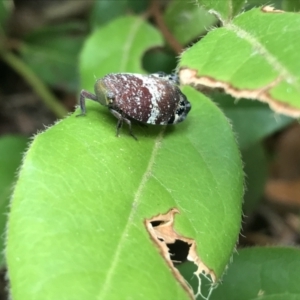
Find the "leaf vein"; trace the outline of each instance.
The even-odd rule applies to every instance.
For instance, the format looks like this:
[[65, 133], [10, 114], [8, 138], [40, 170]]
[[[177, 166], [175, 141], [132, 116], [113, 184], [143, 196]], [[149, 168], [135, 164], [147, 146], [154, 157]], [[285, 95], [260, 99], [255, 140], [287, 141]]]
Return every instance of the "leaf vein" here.
[[138, 204], [139, 204], [143, 190], [147, 182], [151, 175], [151, 172], [153, 168], [154, 164], [163, 136], [165, 129], [165, 125], [159, 134], [156, 139], [154, 145], [149, 162], [145, 171], [141, 179], [141, 181], [138, 187], [133, 200], [132, 208], [128, 217], [128, 220], [122, 234], [121, 235], [120, 240], [113, 256], [113, 260], [112, 261], [111, 266], [108, 271], [105, 282], [103, 282], [103, 287], [102, 291], [98, 295], [97, 299], [106, 299], [110, 288], [111, 288], [111, 283], [113, 279], [113, 275], [115, 272], [117, 265], [120, 260], [121, 256], [121, 251], [122, 253], [124, 243], [128, 235], [129, 228], [132, 224], [132, 220], [136, 212]]
[[255, 36], [244, 30], [238, 26], [231, 23], [226, 25], [225, 28], [232, 31], [239, 37], [245, 40], [246, 41], [262, 55], [270, 65], [272, 67], [278, 72], [280, 77], [284, 78], [287, 82], [294, 83], [298, 91], [300, 91], [300, 87], [295, 84], [297, 81], [297, 77], [292, 74], [284, 65], [282, 65], [276, 56], [275, 56], [266, 48], [264, 46]]
[[137, 21], [132, 26], [127, 38], [127, 42], [124, 45], [123, 50], [122, 61], [121, 59], [120, 70], [121, 72], [127, 69], [126, 66], [128, 62], [130, 49], [133, 44], [133, 41], [139, 28], [140, 28], [140, 24], [142, 23], [143, 19], [139, 18], [141, 19], [137, 19]]

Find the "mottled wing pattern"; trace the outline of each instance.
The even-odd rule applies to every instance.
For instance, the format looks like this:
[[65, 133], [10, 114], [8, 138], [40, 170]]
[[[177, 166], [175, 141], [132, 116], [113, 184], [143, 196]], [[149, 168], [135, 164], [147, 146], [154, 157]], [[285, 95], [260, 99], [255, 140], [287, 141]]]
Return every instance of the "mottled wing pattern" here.
[[129, 117], [144, 123], [164, 125], [170, 123], [169, 120], [175, 120], [175, 115], [183, 95], [173, 80], [171, 81], [164, 77], [160, 77], [156, 75], [144, 75], [136, 74], [120, 73], [118, 74], [110, 74], [103, 78], [103, 82], [107, 89], [113, 93], [115, 97], [111, 108], [115, 109]]

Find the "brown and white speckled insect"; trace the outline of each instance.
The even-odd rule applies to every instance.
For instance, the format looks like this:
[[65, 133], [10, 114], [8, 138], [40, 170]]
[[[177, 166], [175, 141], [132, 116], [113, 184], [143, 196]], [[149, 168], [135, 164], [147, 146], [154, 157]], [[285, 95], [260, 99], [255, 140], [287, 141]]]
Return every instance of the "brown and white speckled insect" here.
[[124, 120], [129, 126], [129, 133], [136, 139], [133, 133], [130, 119], [136, 120], [148, 124], [161, 125], [176, 124], [183, 121], [191, 109], [191, 105], [178, 86], [179, 82], [177, 75], [174, 74], [170, 75], [161, 72], [153, 74], [146, 75], [127, 73], [116, 73], [109, 74], [104, 77], [97, 80], [94, 87], [95, 94], [82, 90], [80, 94], [80, 103], [81, 113], [79, 116], [86, 114], [85, 99], [87, 98], [96, 101], [105, 106], [107, 106], [111, 113], [118, 119], [116, 135], [118, 135]]

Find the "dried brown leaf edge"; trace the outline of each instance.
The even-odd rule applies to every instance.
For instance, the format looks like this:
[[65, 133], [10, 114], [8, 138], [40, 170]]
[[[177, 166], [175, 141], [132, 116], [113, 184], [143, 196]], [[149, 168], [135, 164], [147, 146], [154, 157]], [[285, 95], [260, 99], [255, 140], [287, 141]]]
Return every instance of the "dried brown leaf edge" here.
[[[200, 295], [203, 299], [208, 299], [213, 289], [216, 282], [216, 276], [214, 272], [206, 266], [198, 255], [196, 242], [194, 239], [188, 238], [176, 232], [173, 227], [175, 216], [180, 211], [176, 208], [172, 208], [166, 214], [160, 214], [149, 219], [145, 219], [145, 226], [152, 240], [159, 250], [162, 256], [171, 270], [174, 276], [186, 291], [190, 298], [193, 299]], [[194, 263], [198, 267], [194, 274], [198, 279], [198, 289], [195, 295], [191, 286], [187, 282], [174, 265], [174, 263], [183, 262], [171, 258], [176, 256], [176, 253], [170, 253], [170, 245], [173, 245], [177, 242], [185, 243], [187, 246], [187, 254], [185, 259]], [[208, 296], [204, 297], [201, 292], [201, 280], [200, 275], [203, 275], [210, 280], [212, 284]]]

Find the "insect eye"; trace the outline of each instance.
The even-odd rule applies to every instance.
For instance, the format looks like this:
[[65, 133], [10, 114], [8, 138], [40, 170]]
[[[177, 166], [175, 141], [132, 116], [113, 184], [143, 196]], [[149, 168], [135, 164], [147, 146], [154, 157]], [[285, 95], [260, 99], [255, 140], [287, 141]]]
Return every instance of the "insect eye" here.
[[115, 97], [114, 93], [110, 92], [107, 92], [106, 95], [108, 101], [111, 105], [114, 101], [115, 99]]
[[171, 81], [175, 82], [174, 83], [179, 85], [179, 79], [178, 75], [174, 73], [175, 74], [171, 74], [168, 79]]

